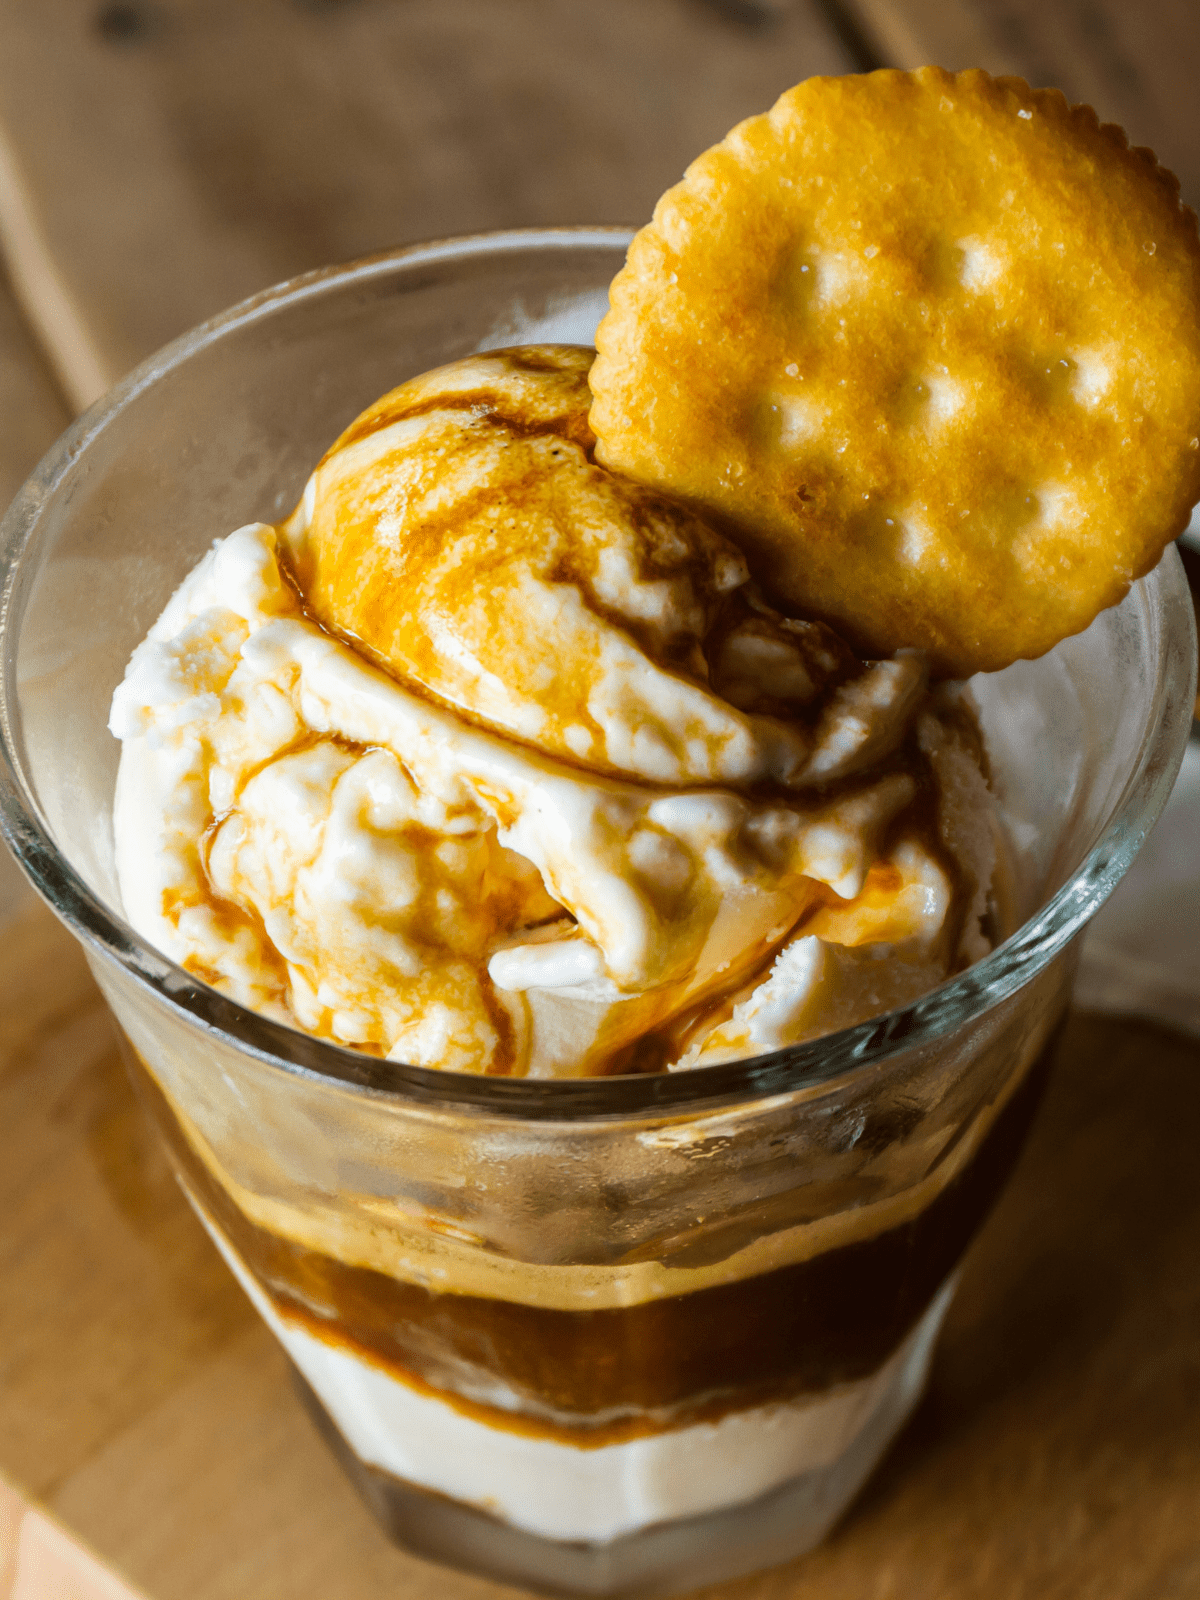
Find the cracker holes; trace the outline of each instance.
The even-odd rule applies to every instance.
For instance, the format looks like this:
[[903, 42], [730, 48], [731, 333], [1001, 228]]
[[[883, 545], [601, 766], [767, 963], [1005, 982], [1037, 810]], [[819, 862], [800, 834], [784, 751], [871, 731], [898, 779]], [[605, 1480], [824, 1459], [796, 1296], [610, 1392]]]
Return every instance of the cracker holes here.
[[918, 565], [934, 537], [915, 509], [900, 510], [883, 499], [872, 499], [852, 514], [848, 520], [854, 543], [863, 550], [878, 552], [880, 559], [891, 559], [906, 565]]
[[965, 253], [962, 246], [943, 237], [935, 237], [928, 241], [918, 263], [921, 277], [927, 287], [940, 296], [957, 290], [962, 287]]
[[1009, 484], [1007, 488], [994, 491], [981, 522], [982, 527], [992, 532], [997, 544], [1011, 543], [1044, 521], [1043, 500], [1052, 500], [1054, 491], [1045, 485], [1026, 484]]
[[947, 373], [927, 373], [907, 375], [893, 393], [885, 409], [888, 419], [893, 426], [902, 429], [914, 427], [932, 431], [951, 423], [957, 418], [963, 409], [966, 399], [964, 388]]
[[1004, 264], [1002, 256], [988, 241], [975, 237], [968, 237], [958, 241], [954, 248], [957, 254], [957, 274], [959, 286], [973, 294], [983, 293], [1001, 280], [1004, 274]]
[[781, 273], [777, 292], [794, 318], [803, 319], [818, 311], [845, 307], [857, 294], [866, 290], [873, 284], [874, 276], [859, 252], [826, 250], [806, 246], [796, 251]]
[[825, 407], [803, 395], [787, 393], [773, 393], [765, 396], [755, 408], [751, 423], [751, 431], [757, 443], [768, 450], [789, 454], [803, 448], [809, 448], [820, 439], [827, 425], [827, 412]]
[[1082, 350], [1075, 352], [1072, 359], [1074, 366], [1070, 387], [1071, 396], [1081, 405], [1089, 409], [1097, 405], [1109, 393], [1113, 378], [1112, 368], [1108, 360], [1098, 351]]
[[1064, 355], [1035, 355], [1028, 362], [1023, 376], [1025, 385], [1042, 408], [1055, 412], [1061, 412], [1080, 403], [1076, 388], [1079, 369], [1077, 362]]
[[927, 566], [935, 538], [931, 531], [919, 517], [910, 514], [907, 518], [896, 518], [894, 547], [898, 557], [903, 563], [916, 567]]

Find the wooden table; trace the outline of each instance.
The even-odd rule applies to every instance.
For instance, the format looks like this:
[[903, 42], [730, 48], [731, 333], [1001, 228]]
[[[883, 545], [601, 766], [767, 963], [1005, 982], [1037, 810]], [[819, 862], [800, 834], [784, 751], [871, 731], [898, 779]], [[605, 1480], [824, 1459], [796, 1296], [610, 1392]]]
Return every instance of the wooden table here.
[[[693, 153], [801, 76], [879, 62], [979, 64], [1058, 82], [1157, 147], [1200, 199], [1200, 142], [1193, 84], [1200, 68], [1200, 18], [1190, 0], [1136, 6], [1041, 0], [564, 0], [160, 0], [125, 4], [8, 0], [0, 52], [0, 238], [13, 291], [0, 279], [0, 500], [5, 500], [75, 409], [168, 337], [270, 280], [399, 240], [508, 224], [639, 219]], [[283, 1361], [184, 1206], [121, 1075], [103, 1007], [72, 941], [0, 870], [0, 1481], [0, 1600], [129, 1595], [117, 1569], [153, 1600], [371, 1600], [376, 1595], [485, 1596], [495, 1586], [442, 1572], [390, 1548], [377, 1532], [292, 1399]], [[826, 1548], [785, 1568], [725, 1588], [729, 1595], [812, 1600], [1186, 1595], [1200, 1591], [1200, 1190], [1200, 1044], [1134, 1022], [1076, 1018], [1043, 1117], [1017, 1177], [971, 1256], [924, 1405], [864, 1498]], [[13, 1530], [21, 1523], [21, 1572], [14, 1580]]]
[[1200, 78], [1200, 11], [1184, 0], [742, 0], [334, 0], [5, 0], [0, 58], [0, 235], [21, 300], [72, 402], [81, 406], [165, 341], [240, 298], [294, 273], [400, 242], [503, 226], [642, 220], [694, 155], [801, 77], [877, 63], [980, 65], [1059, 85], [1124, 125], [1178, 171], [1194, 204], [1200, 201], [1200, 155], [1195, 84]]
[[[435, 1569], [387, 1545], [294, 1401], [283, 1359], [185, 1205], [124, 1078], [105, 1011], [74, 943], [40, 905], [32, 905], [0, 934], [0, 1463], [10, 1478], [155, 1600], [377, 1600], [398, 1595], [484, 1600], [497, 1586]], [[1196, 1593], [1200, 1571], [1200, 1044], [1137, 1023], [1079, 1017], [1071, 1025], [1044, 1113], [1017, 1176], [973, 1251], [940, 1348], [929, 1397], [866, 1495], [828, 1545], [808, 1558], [721, 1589], [732, 1600], [1069, 1596], [1142, 1597]]]

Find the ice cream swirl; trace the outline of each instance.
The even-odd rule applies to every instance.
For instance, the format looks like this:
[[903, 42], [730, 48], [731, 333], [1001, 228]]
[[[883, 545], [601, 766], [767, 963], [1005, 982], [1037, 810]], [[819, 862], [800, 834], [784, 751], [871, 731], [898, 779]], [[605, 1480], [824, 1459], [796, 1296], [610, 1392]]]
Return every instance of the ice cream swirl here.
[[114, 697], [112, 729], [124, 742], [115, 811], [118, 867], [129, 919], [162, 950], [242, 1002], [336, 1041], [418, 1064], [470, 1071], [561, 1075], [690, 1066], [780, 1047], [914, 998], [988, 947], [983, 927], [995, 848], [976, 735], [961, 702], [929, 688], [918, 656], [864, 664], [823, 624], [779, 615], [758, 598], [737, 545], [682, 506], [598, 467], [587, 426], [589, 350], [536, 347], [475, 357], [410, 382], [378, 402], [326, 453], [293, 516], [278, 529], [254, 523], [218, 542], [167, 604]]

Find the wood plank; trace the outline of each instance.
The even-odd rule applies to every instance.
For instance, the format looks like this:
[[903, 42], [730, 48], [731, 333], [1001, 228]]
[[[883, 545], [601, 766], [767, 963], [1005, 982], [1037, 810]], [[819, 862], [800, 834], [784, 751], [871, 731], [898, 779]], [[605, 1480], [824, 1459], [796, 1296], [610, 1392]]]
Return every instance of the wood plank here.
[[0, 270], [0, 515], [7, 507], [18, 488], [70, 420], [69, 411], [13, 299], [8, 284]]
[[[247, 1329], [256, 1327], [252, 1313], [208, 1249], [205, 1237], [180, 1203], [170, 1173], [129, 1097], [105, 1010], [75, 943], [38, 901], [9, 922], [0, 934], [7, 956], [0, 969], [0, 1121], [5, 1145], [0, 1167], [0, 1279], [6, 1287], [0, 1304], [0, 1468], [25, 1492], [50, 1501], [72, 1472]], [[145, 1336], [156, 1325], [167, 1337]]]
[[1018, 74], [1037, 86], [1059, 86], [1071, 100], [1091, 103], [1104, 119], [1122, 124], [1135, 144], [1148, 145], [1180, 178], [1185, 199], [1200, 206], [1200, 101], [1195, 90], [1200, 77], [1200, 10], [1192, 0], [1091, 0], [1070, 5], [1061, 0], [843, 0], [882, 59], [909, 69], [932, 61], [953, 70], [979, 65], [992, 72]]
[[577, 0], [444, 0], [436, 7], [398, 6], [387, 0], [165, 0], [97, 9], [91, 0], [45, 0], [8, 8], [0, 67], [0, 232], [23, 295], [76, 405], [183, 328], [272, 280], [399, 241], [488, 227], [576, 221], [639, 220], [691, 156], [803, 75], [856, 65], [828, 18], [850, 16], [882, 61], [986, 66], [1060, 84], [1072, 98], [1090, 100], [1179, 172], [1187, 195], [1200, 200], [1200, 142], [1193, 86], [1200, 63], [1200, 12], [1187, 0], [1090, 0], [1087, 6], [1004, 0], [611, 0], [602, 12]]
[[174, 335], [253, 291], [303, 270], [400, 242], [500, 227], [641, 220], [696, 153], [807, 73], [845, 70], [852, 64], [813, 0], [561, 0], [440, 0], [436, 7], [379, 0], [166, 0], [97, 9], [94, 0], [39, 0], [6, 8], [0, 67], [0, 230], [27, 304], [77, 405]]
[[[103, 1008], [72, 940], [39, 905], [0, 935], [0, 1306], [0, 1473], [33, 1493], [155, 1600], [375, 1600], [402, 1592], [416, 1600], [483, 1600], [512, 1591], [432, 1567], [389, 1547], [355, 1498], [292, 1398], [283, 1360], [182, 1201], [119, 1069]], [[1200, 1320], [1200, 1194], [1193, 1179], [1200, 1128], [1200, 1044], [1135, 1022], [1075, 1018], [1044, 1111], [1018, 1175], [972, 1253], [935, 1364], [931, 1394], [864, 1498], [827, 1546], [806, 1559], [720, 1590], [725, 1600], [860, 1600], [864, 1594], [942, 1599], [1101, 1594], [1110, 1600], [1193, 1592], [1200, 1583], [1200, 1412], [1196, 1333]]]
[[[0, 515], [6, 508], [19, 487], [70, 420], [70, 413], [12, 296], [6, 279], [0, 270]], [[30, 897], [23, 878], [0, 843], [0, 923]]]
[[11, 1585], [6, 1591], [3, 1570], [4, 1552], [0, 1546], [0, 1600], [143, 1600], [128, 1585], [109, 1570], [54, 1520], [36, 1508], [23, 1506], [11, 1555]]

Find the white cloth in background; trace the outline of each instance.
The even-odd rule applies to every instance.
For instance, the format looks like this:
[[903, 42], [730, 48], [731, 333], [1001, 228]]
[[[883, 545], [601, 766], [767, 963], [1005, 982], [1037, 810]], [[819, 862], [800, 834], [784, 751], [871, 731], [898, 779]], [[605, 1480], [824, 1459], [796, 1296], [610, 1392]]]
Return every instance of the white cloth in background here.
[[1200, 742], [1194, 739], [1188, 744], [1177, 784], [1158, 823], [1128, 873], [1098, 914], [1087, 934], [1075, 997], [1077, 1008], [1142, 1015], [1200, 1036]]

